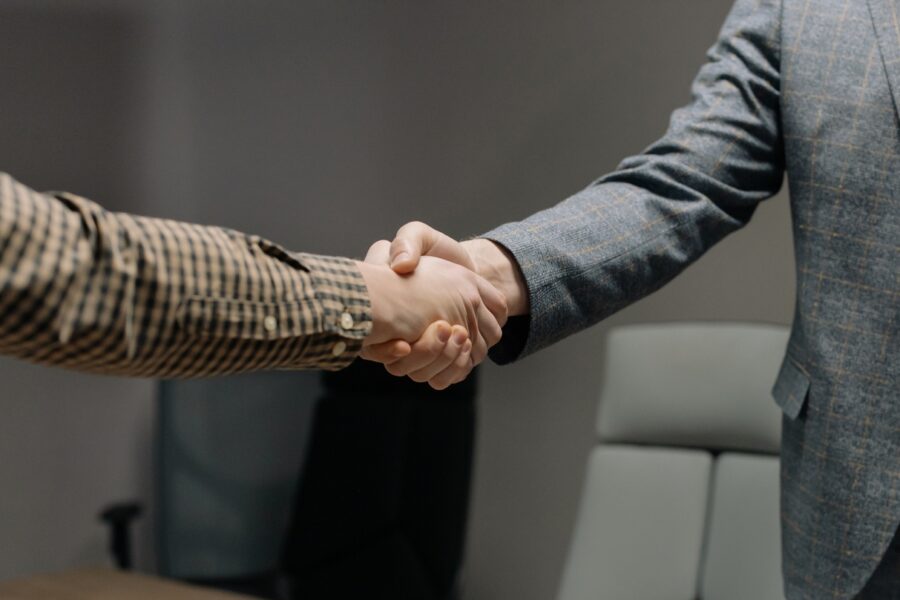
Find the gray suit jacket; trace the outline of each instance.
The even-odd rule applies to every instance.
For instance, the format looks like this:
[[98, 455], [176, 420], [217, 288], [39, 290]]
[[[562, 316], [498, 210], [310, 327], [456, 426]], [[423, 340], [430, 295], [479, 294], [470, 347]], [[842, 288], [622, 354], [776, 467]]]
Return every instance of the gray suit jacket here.
[[509, 249], [518, 261], [529, 287], [531, 311], [528, 321], [508, 325], [505, 339], [491, 354], [500, 363], [524, 356], [594, 323], [663, 285], [720, 239], [748, 222], [758, 202], [775, 194], [788, 172], [797, 268], [797, 303], [791, 339], [772, 394], [783, 410], [782, 487], [783, 566], [787, 598], [852, 598], [874, 570], [900, 521], [900, 357], [898, 353], [898, 256], [900, 233], [900, 135], [897, 109], [900, 91], [900, 0], [737, 0], [694, 83], [692, 103], [674, 113], [667, 134], [641, 154], [624, 160], [619, 168], [557, 206], [484, 234]]

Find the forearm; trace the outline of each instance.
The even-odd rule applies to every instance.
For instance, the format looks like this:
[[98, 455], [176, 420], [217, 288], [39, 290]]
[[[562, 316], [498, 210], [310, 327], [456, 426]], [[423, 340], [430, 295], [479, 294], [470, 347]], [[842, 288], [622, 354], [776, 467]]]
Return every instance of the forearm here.
[[511, 253], [527, 284], [529, 302], [527, 331], [521, 336], [505, 334], [499, 350], [507, 360], [521, 357], [585, 328], [661, 287], [726, 235], [747, 223], [759, 202], [773, 195], [782, 184], [784, 166], [780, 122], [779, 6], [777, 0], [738, 0], [706, 62], [694, 82], [692, 103], [674, 112], [667, 134], [642, 153], [622, 161], [618, 169], [556, 206], [533, 215], [520, 222], [506, 224], [483, 235]]
[[346, 259], [290, 253], [263, 239], [224, 229], [108, 212], [90, 201], [70, 195], [52, 196], [36, 192], [0, 174], [0, 353], [48, 364], [98, 372], [138, 376], [194, 376], [267, 368], [339, 368], [354, 358], [371, 327], [368, 296], [364, 282], [354, 263]]

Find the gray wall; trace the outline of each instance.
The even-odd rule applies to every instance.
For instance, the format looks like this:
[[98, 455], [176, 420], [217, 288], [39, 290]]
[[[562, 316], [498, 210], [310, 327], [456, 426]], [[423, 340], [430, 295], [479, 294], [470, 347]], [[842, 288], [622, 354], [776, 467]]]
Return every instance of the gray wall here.
[[[130, 192], [143, 212], [249, 229], [303, 250], [361, 256], [371, 241], [388, 236], [407, 219], [422, 219], [455, 236], [468, 236], [558, 202], [651, 141], [665, 128], [670, 110], [689, 99], [688, 85], [729, 8], [726, 0], [595, 2], [567, 0], [552, 3], [499, 1], [462, 3], [311, 1], [301, 3], [197, 0], [191, 3], [163, 2], [152, 11], [130, 10], [138, 31], [122, 37], [134, 45], [136, 83], [126, 68], [123, 81], [93, 73], [103, 99], [129, 88], [140, 92], [96, 117], [122, 147], [100, 172], [80, 180], [78, 163], [50, 182], [36, 149], [24, 172], [2, 167], [41, 187], [65, 185], [114, 205]], [[789, 218], [784, 197], [763, 204], [750, 226], [726, 240], [671, 285], [593, 329], [511, 367], [484, 367], [475, 480], [464, 586], [466, 599], [547, 599], [556, 589], [575, 513], [600, 381], [597, 367], [604, 329], [615, 323], [679, 319], [747, 319], [787, 323], [791, 316], [793, 286]], [[42, 418], [84, 403], [41, 391], [61, 388], [64, 375], [0, 362], [0, 376], [22, 379], [20, 393], [2, 399], [0, 480], [11, 487], [30, 475], [17, 494], [21, 506], [55, 485], [54, 472], [31, 468], [32, 452], [58, 472], [54, 451], [75, 452], [87, 431], [143, 431], [152, 418], [145, 383], [115, 383], [129, 388], [125, 415], [100, 404], [85, 425]], [[149, 471], [145, 438], [107, 434], [93, 438], [108, 454], [129, 456], [118, 471], [96, 473], [88, 459], [64, 471], [83, 498], [102, 490], [143, 491], [132, 470]], [[48, 547], [50, 537], [22, 535], [17, 549], [0, 546], [0, 576], [31, 568], [30, 546]], [[32, 112], [24, 96], [13, 95], [3, 113]], [[0, 540], [13, 525], [13, 508], [0, 505]], [[49, 130], [72, 127], [72, 118], [88, 108], [69, 109]], [[81, 529], [66, 542], [76, 549], [96, 539]], [[51, 564], [81, 561], [87, 555], [69, 551]], [[71, 375], [88, 394], [97, 380]], [[135, 110], [135, 129], [118, 121]], [[92, 58], [106, 73], [106, 52]], [[25, 406], [35, 406], [29, 418], [18, 417]], [[58, 510], [48, 503], [36, 517]], [[90, 152], [108, 148], [98, 140]]]
[[[113, 3], [13, 2], [0, 3], [0, 169], [39, 189], [70, 189], [98, 199], [116, 210], [142, 211], [143, 126], [145, 106], [141, 100], [144, 81], [147, 19], [134, 10]], [[0, 360], [0, 578], [70, 565], [105, 562], [107, 554], [105, 532], [95, 516], [104, 503], [124, 498], [150, 496], [151, 439], [153, 422], [153, 382], [98, 377], [42, 368], [7, 359]], [[144, 565], [152, 559], [145, 527], [141, 527], [139, 557]]]

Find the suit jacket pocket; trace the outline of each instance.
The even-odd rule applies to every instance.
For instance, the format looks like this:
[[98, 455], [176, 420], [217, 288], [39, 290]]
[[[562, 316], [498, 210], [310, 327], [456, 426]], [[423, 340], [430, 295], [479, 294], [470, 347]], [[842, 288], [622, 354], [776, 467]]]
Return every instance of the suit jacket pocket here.
[[809, 391], [810, 383], [809, 377], [790, 356], [785, 356], [780, 370], [772, 390], [773, 397], [786, 416], [793, 420], [799, 416], [806, 402]]

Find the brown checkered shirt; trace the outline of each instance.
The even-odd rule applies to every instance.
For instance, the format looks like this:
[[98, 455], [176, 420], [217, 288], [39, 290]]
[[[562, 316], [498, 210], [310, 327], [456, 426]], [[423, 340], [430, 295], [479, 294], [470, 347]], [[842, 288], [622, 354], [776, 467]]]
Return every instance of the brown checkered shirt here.
[[68, 193], [40, 194], [0, 172], [0, 353], [34, 362], [102, 373], [151, 377], [187, 377], [263, 369], [339, 369], [354, 360], [372, 326], [367, 289], [359, 271], [351, 259], [289, 252], [272, 241], [226, 229], [111, 212], [88, 200]]

